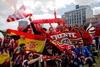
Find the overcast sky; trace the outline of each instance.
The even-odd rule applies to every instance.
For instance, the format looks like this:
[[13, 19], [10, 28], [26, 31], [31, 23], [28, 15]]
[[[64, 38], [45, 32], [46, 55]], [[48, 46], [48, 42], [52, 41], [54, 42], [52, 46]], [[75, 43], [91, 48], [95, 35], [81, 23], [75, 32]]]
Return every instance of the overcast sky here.
[[20, 6], [24, 4], [25, 6], [31, 10], [32, 10], [32, 12], [35, 20], [36, 19], [43, 19], [54, 18], [53, 13], [54, 8], [56, 8], [57, 16], [57, 17], [61, 17], [61, 15], [65, 12], [70, 11], [75, 9], [75, 5], [79, 4], [80, 5], [90, 5], [93, 10], [93, 14], [96, 15], [96, 14], [100, 14], [100, 0], [0, 0], [0, 29], [5, 29], [10, 28], [17, 29], [18, 22], [14, 23], [6, 23], [6, 21], [5, 21], [8, 16], [8, 15], [12, 14], [15, 10], [15, 9], [19, 9]]

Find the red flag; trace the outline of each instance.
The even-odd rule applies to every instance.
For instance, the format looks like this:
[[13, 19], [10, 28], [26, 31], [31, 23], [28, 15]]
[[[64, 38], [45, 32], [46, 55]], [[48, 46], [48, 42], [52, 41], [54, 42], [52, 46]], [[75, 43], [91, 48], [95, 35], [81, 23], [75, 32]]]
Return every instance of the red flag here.
[[13, 22], [13, 21], [21, 19], [21, 17], [17, 17], [14, 15], [9, 15], [7, 19], [7, 22]]

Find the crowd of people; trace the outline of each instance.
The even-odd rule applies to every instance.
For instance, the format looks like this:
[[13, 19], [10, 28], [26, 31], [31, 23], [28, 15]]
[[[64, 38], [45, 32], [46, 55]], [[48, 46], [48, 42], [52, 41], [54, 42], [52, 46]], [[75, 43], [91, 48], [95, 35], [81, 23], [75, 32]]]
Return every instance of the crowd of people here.
[[[68, 27], [70, 28], [65, 30], [69, 31], [67, 30], [72, 31], [80, 32], [80, 33], [82, 37], [83, 41], [79, 41], [81, 40], [72, 43], [73, 45], [74, 46], [67, 45], [65, 46], [69, 48], [66, 48], [62, 51], [61, 51], [54, 45], [48, 40], [47, 39], [46, 44], [42, 53], [41, 54], [30, 51], [26, 51], [25, 43], [21, 43], [18, 47], [17, 44], [19, 38], [25, 38], [22, 36], [12, 36], [8, 34], [7, 33], [2, 44], [0, 44], [0, 53], [1, 54], [4, 55], [2, 54], [7, 54], [7, 56], [5, 57], [9, 57], [5, 59], [9, 60], [4, 62], [1, 59], [0, 63], [1, 61], [3, 62], [1, 63], [0, 64], [0, 67], [10, 67], [12, 65], [14, 67], [84, 67], [85, 64], [88, 64], [89, 67], [92, 67], [96, 62], [94, 55], [95, 55], [97, 54], [93, 52], [93, 49], [92, 49], [94, 47], [96, 48], [98, 46], [94, 45], [97, 43], [93, 44], [92, 45], [93, 37], [90, 36], [89, 33], [82, 28], [80, 29], [82, 30], [78, 31], [77, 28]], [[58, 29], [57, 27], [57, 31], [59, 31]], [[91, 49], [91, 47], [89, 46], [93, 46], [92, 47]], [[44, 32], [43, 35], [45, 34]], [[51, 28], [50, 30], [52, 30]], [[0, 55], [0, 57], [2, 56]]]

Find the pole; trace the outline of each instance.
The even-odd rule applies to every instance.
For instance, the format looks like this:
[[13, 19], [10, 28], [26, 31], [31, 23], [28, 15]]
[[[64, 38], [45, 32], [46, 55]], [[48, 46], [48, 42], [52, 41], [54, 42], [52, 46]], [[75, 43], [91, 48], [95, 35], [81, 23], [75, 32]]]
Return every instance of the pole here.
[[54, 8], [54, 14], [55, 20], [57, 18], [56, 15], [56, 8]]

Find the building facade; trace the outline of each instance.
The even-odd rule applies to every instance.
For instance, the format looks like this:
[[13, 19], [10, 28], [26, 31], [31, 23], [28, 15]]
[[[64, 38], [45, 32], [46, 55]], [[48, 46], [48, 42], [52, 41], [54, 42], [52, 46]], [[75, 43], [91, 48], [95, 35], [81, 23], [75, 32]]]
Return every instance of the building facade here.
[[78, 26], [85, 24], [87, 18], [89, 18], [93, 17], [93, 11], [90, 6], [86, 5], [87, 6], [82, 6], [76, 5], [76, 9], [72, 11], [66, 12], [62, 15], [62, 19], [64, 19], [67, 25], [71, 25], [69, 24], [76, 25], [80, 25]]
[[92, 23], [93, 24], [100, 24], [100, 14], [96, 15], [95, 15], [91, 18], [86, 19], [86, 24]]

